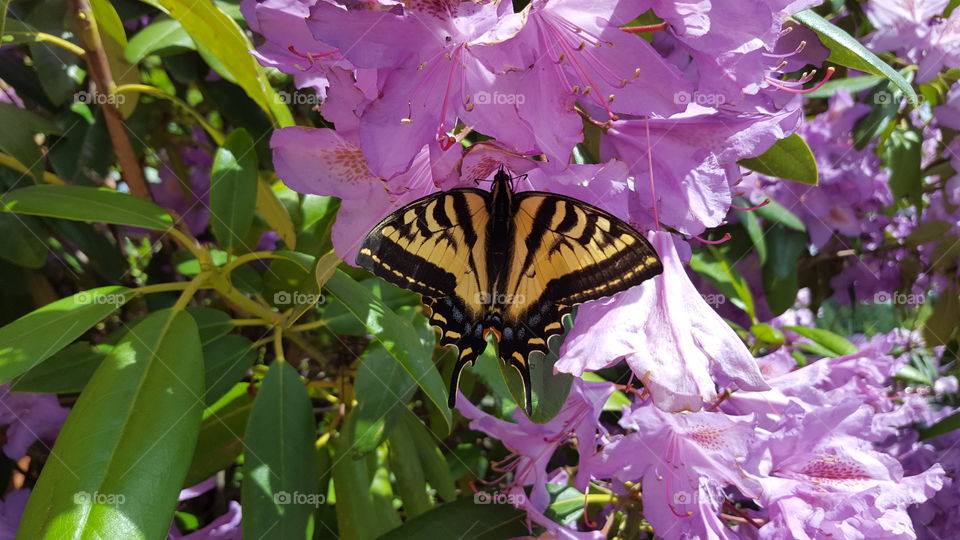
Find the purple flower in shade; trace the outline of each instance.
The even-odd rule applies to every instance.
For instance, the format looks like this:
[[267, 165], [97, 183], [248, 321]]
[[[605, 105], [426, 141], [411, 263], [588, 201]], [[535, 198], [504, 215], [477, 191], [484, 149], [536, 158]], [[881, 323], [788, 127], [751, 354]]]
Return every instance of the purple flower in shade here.
[[[166, 150], [159, 152], [164, 163], [158, 170], [159, 182], [151, 182], [149, 186], [153, 200], [162, 207], [174, 211], [182, 220], [193, 235], [200, 235], [207, 227], [210, 215], [209, 207], [210, 169], [213, 163], [209, 152], [199, 147], [193, 147], [181, 147], [177, 150], [178, 154], [177, 161], [183, 166], [183, 170], [174, 168]], [[188, 176], [184, 179], [177, 176], [182, 172]]]
[[[530, 506], [541, 513], [550, 502], [546, 487], [548, 476], [547, 467], [555, 450], [568, 441], [571, 434], [576, 438], [581, 464], [586, 463], [596, 452], [597, 444], [606, 431], [598, 422], [602, 408], [614, 389], [611, 383], [588, 382], [575, 378], [566, 402], [560, 412], [547, 423], [537, 424], [530, 421], [517, 409], [514, 415], [517, 423], [501, 420], [488, 415], [461, 396], [457, 403], [457, 408], [465, 417], [471, 419], [470, 428], [481, 431], [499, 440], [511, 451], [511, 455], [500, 464], [498, 469], [504, 473], [513, 472], [511, 486], [519, 489], [518, 494], [523, 494], [522, 486], [532, 485]], [[582, 491], [586, 489], [591, 476], [588, 466], [579, 467], [573, 485]]]
[[647, 402], [625, 413], [619, 424], [633, 432], [601, 449], [590, 468], [595, 476], [614, 479], [621, 483], [642, 481], [643, 505], [644, 516], [660, 536], [671, 538], [735, 538], [719, 514], [725, 498], [724, 489], [733, 485], [745, 496], [756, 497], [760, 484], [741, 468], [754, 442], [754, 419], [748, 416], [734, 417], [715, 412], [667, 413]]
[[329, 68], [336, 66], [352, 70], [350, 63], [342, 57], [336, 48], [315, 40], [307, 26], [306, 19], [317, 0], [242, 0], [240, 8], [251, 29], [264, 37], [265, 42], [252, 53], [262, 65], [275, 68], [294, 77], [297, 88], [313, 87], [320, 98], [326, 97], [327, 78]]
[[438, 159], [431, 160], [431, 150], [426, 146], [422, 147], [408, 170], [386, 181], [373, 175], [357, 142], [341, 136], [337, 130], [291, 127], [275, 131], [271, 139], [271, 147], [274, 152], [274, 165], [278, 175], [288, 186], [299, 192], [338, 197], [342, 200], [332, 232], [334, 248], [342, 259], [352, 264], [363, 238], [385, 216], [403, 205], [443, 188], [458, 187], [442, 183], [452, 176], [461, 155], [459, 151], [444, 152]]
[[650, 234], [651, 242], [663, 261], [664, 272], [650, 281], [608, 299], [587, 303], [580, 307], [574, 328], [565, 340], [556, 369], [578, 375], [587, 370], [597, 370], [624, 359], [652, 396], [654, 404], [666, 411], [700, 410], [702, 402], [716, 398], [716, 384], [733, 385], [750, 390], [768, 389], [752, 355], [730, 326], [706, 303], [687, 276], [674, 240], [668, 232], [655, 232]]
[[360, 141], [371, 172], [388, 178], [408, 169], [425, 144], [447, 149], [456, 142], [448, 133], [460, 119], [467, 125], [525, 152], [533, 152], [532, 135], [517, 116], [514, 100], [500, 100], [493, 97], [513, 95], [507, 75], [496, 76], [480, 59], [478, 51], [508, 39], [520, 30], [524, 18], [495, 2], [481, 4], [451, 0], [434, 3], [412, 3], [407, 6], [393, 6], [390, 10], [344, 9], [322, 2], [313, 7], [307, 23], [316, 39], [338, 48], [341, 54], [357, 67], [378, 70], [378, 95], [365, 108], [360, 118]]
[[24, 510], [31, 492], [29, 488], [24, 488], [11, 491], [5, 494], [0, 502], [0, 540], [14, 540], [16, 533]]
[[8, 384], [0, 385], [0, 425], [7, 426], [6, 435], [6, 442], [3, 447], [4, 452], [10, 459], [17, 460], [26, 456], [28, 448], [38, 440], [51, 445], [69, 413], [69, 408], [61, 407], [55, 395], [11, 392]]
[[960, 82], [953, 84], [947, 94], [945, 103], [935, 108], [934, 112], [936, 119], [939, 124], [956, 130], [960, 130]]
[[753, 450], [747, 469], [759, 471], [759, 481], [763, 487], [759, 500], [767, 511], [769, 522], [757, 532], [760, 538], [819, 538], [824, 537], [849, 538], [913, 538], [915, 534], [907, 510], [908, 506], [925, 501], [943, 486], [944, 471], [938, 464], [919, 474], [905, 477], [901, 464], [892, 457], [876, 450], [861, 435], [870, 430], [873, 413], [870, 408], [852, 400], [835, 406], [819, 408], [801, 415], [787, 417], [783, 428], [766, 436]]
[[241, 523], [242, 511], [241, 505], [237, 502], [232, 500], [228, 502], [228, 509], [226, 513], [218, 517], [207, 525], [195, 531], [185, 535], [180, 534], [177, 530], [175, 526], [171, 526], [171, 530], [167, 537], [170, 540], [239, 540], [243, 539]]
[[23, 109], [24, 105], [22, 99], [19, 97], [14, 88], [8, 85], [4, 81], [0, 80], [0, 103], [7, 103], [15, 105]]
[[[762, 111], [735, 114], [723, 112], [713, 113], [708, 110], [692, 106], [686, 113], [669, 118], [620, 120], [614, 123], [602, 141], [602, 151], [605, 158], [618, 157], [626, 162], [635, 179], [635, 196], [630, 200], [637, 215], [653, 216], [655, 202], [660, 221], [683, 232], [697, 234], [706, 228], [719, 225], [729, 210], [732, 198], [730, 186], [740, 180], [740, 169], [736, 160], [761, 154], [779, 139], [794, 131], [802, 120], [802, 111], [798, 109], [770, 113]], [[642, 228], [654, 228], [655, 224], [647, 221]], [[653, 191], [649, 188], [651, 171], [653, 175]]]

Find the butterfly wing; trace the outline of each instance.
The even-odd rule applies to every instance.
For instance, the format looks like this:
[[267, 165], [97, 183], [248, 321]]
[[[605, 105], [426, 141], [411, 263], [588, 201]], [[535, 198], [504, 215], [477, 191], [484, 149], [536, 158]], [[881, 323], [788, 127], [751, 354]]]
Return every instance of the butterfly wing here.
[[663, 267], [655, 251], [645, 237], [618, 218], [598, 208], [573, 198], [542, 192], [523, 192], [515, 195], [514, 204], [515, 241], [513, 253], [505, 283], [508, 302], [503, 308], [504, 324], [500, 346], [500, 356], [519, 370], [527, 385], [529, 380], [528, 356], [532, 351], [540, 351], [547, 355], [549, 337], [563, 333], [562, 316], [570, 312], [574, 305], [609, 296], [632, 287], [662, 272]]
[[366, 236], [357, 257], [357, 264], [389, 282], [421, 294], [430, 312], [430, 322], [441, 330], [440, 345], [458, 345], [459, 353], [451, 383], [450, 406], [454, 403], [460, 371], [468, 363], [472, 363], [487, 345], [483, 337], [482, 321], [485, 311], [484, 295], [489, 289], [489, 278], [486, 267], [487, 225], [489, 221], [489, 193], [478, 189], [465, 188], [436, 193], [408, 204], [385, 218]]

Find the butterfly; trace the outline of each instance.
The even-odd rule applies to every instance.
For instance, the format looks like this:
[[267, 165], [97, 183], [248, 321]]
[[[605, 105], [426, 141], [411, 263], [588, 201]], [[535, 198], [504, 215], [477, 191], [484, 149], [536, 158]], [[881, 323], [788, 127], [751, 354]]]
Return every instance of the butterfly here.
[[456, 345], [459, 351], [450, 384], [449, 407], [454, 408], [461, 369], [473, 363], [487, 346], [487, 335], [492, 332], [498, 343], [500, 360], [518, 370], [524, 386], [526, 413], [532, 414], [529, 357], [534, 350], [548, 355], [548, 339], [563, 332], [562, 318], [577, 304], [606, 297], [635, 286], [663, 271], [659, 256], [643, 235], [610, 213], [571, 197], [540, 191], [515, 192], [510, 175], [500, 166], [489, 192], [478, 188], [458, 188], [432, 194], [408, 204], [387, 216], [366, 235], [357, 257], [357, 264], [387, 281], [422, 295], [430, 323], [440, 329], [439, 346]]

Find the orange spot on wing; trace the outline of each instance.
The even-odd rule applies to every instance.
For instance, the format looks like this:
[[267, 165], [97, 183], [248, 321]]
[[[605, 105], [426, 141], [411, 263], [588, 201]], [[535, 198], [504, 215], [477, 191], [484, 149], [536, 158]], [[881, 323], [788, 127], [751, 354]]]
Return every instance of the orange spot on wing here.
[[490, 327], [484, 330], [482, 335], [484, 340], [486, 340], [488, 333], [493, 333], [496, 337], [498, 343], [502, 341], [502, 333], [495, 328]]

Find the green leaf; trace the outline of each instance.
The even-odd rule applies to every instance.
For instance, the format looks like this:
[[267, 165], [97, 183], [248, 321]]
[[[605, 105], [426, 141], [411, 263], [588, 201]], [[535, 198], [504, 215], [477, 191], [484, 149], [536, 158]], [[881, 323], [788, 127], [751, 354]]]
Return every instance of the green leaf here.
[[149, 315], [131, 329], [111, 352], [87, 385], [62, 428], [51, 454], [57, 458], [47, 461], [27, 505], [18, 533], [21, 538], [63, 538], [66, 530], [71, 538], [105, 538], [156, 539], [166, 536], [196, 441], [202, 409], [197, 398], [203, 388], [199, 341], [196, 325], [187, 313], [165, 310]]
[[447, 462], [443, 452], [438, 446], [428, 429], [413, 412], [405, 408], [399, 418], [402, 430], [410, 437], [417, 451], [416, 455], [424, 472], [426, 481], [431, 485], [444, 500], [451, 501], [456, 498], [456, 488]]
[[185, 309], [191, 314], [198, 326], [201, 342], [204, 346], [212, 342], [229, 333], [234, 327], [229, 314], [217, 309], [199, 306], [192, 306]]
[[785, 337], [782, 331], [775, 327], [765, 323], [759, 323], [751, 326], [750, 330], [759, 342], [766, 343], [766, 344], [779, 345], [785, 341]]
[[[128, 84], [136, 84], [140, 82], [140, 74], [138, 69], [125, 59], [124, 50], [128, 44], [125, 30], [122, 22], [114, 6], [107, 0], [89, 0], [97, 24], [102, 44], [114, 81], [117, 86]], [[139, 99], [139, 93], [131, 92], [114, 96], [116, 106], [124, 118], [128, 118], [134, 111]]]
[[235, 335], [226, 335], [203, 346], [204, 370], [206, 386], [203, 396], [204, 403], [209, 406], [218, 400], [243, 377], [257, 359], [258, 354], [251, 341], [243, 336]]
[[4, 259], [21, 267], [35, 269], [43, 268], [47, 262], [49, 250], [43, 239], [48, 236], [38, 219], [31, 216], [19, 216], [5, 213], [0, 215], [0, 231], [4, 231], [0, 237], [0, 258]]
[[273, 119], [275, 124], [281, 127], [292, 126], [294, 122], [291, 113], [270, 85], [266, 72], [249, 52], [254, 47], [238, 24], [213, 2], [197, 2], [190, 0], [144, 0], [180, 22], [201, 51], [208, 62], [226, 79], [237, 84]]
[[920, 105], [917, 95], [909, 83], [896, 71], [867, 49], [853, 37], [812, 10], [808, 9], [791, 16], [817, 33], [821, 41], [831, 52], [829, 61], [848, 67], [882, 76], [888, 79], [907, 95], [914, 108]]
[[[413, 440], [412, 434], [408, 431], [406, 423], [398, 429], [391, 430], [389, 437], [389, 457], [390, 469], [396, 480], [394, 484], [401, 500], [408, 519], [424, 513], [430, 509], [432, 505], [427, 489], [426, 476], [418, 456], [418, 449]], [[413, 419], [419, 424], [419, 420]]]
[[933, 305], [933, 311], [923, 325], [923, 335], [926, 342], [929, 346], [948, 345], [960, 329], [960, 296], [956, 282], [937, 296]]
[[132, 64], [138, 63], [149, 54], [167, 55], [176, 54], [186, 51], [196, 49], [196, 45], [178, 21], [164, 16], [155, 18], [149, 25], [138, 32], [129, 42], [124, 52], [126, 60]]
[[855, 94], [868, 89], [876, 85], [885, 79], [875, 75], [862, 75], [864, 76], [849, 77], [838, 79], [832, 79], [816, 90], [804, 94], [805, 99], [830, 98], [839, 90], [844, 90], [852, 94]]
[[127, 287], [109, 286], [88, 290], [57, 301], [40, 308], [0, 328], [0, 382], [5, 382], [36, 366], [79, 337], [130, 299]]
[[794, 133], [787, 137], [776, 142], [765, 152], [759, 156], [738, 160], [739, 164], [747, 168], [765, 175], [786, 179], [814, 186], [818, 185], [819, 176], [817, 163], [813, 153], [806, 141], [798, 134]]
[[258, 391], [245, 433], [245, 441], [242, 495], [244, 516], [243, 531], [245, 538], [311, 538], [313, 513], [321, 495], [317, 493], [316, 425], [310, 400], [298, 373], [288, 363], [279, 361], [272, 364]]
[[372, 343], [358, 366], [355, 384], [355, 391], [359, 403], [348, 419], [348, 429], [353, 430], [355, 442], [354, 452], [364, 454], [373, 450], [381, 444], [396, 423], [396, 416], [402, 413], [417, 387], [413, 379], [380, 343]]
[[[741, 222], [758, 254], [761, 264], [765, 263], [767, 258], [767, 249], [764, 232], [757, 216], [753, 210], [742, 210], [734, 209], [734, 211], [740, 218]], [[739, 206], [746, 207], [738, 202], [735, 203]]]
[[362, 322], [369, 332], [375, 336], [396, 361], [400, 363], [408, 374], [423, 390], [428, 399], [440, 410], [448, 428], [452, 427], [452, 416], [447, 404], [447, 391], [445, 385], [432, 361], [432, 346], [427, 348], [420, 342], [412, 325], [400, 317], [369, 291], [338, 269], [324, 286], [332, 297], [340, 301], [358, 321]]
[[921, 131], [913, 126], [898, 125], [889, 136], [884, 147], [886, 162], [890, 169], [889, 185], [895, 198], [907, 198], [913, 204], [918, 206], [922, 204], [923, 186], [921, 167], [922, 151], [921, 147], [923, 140]]
[[768, 305], [775, 316], [779, 315], [791, 307], [795, 303], [798, 290], [798, 261], [800, 256], [806, 248], [807, 235], [787, 228], [781, 225], [772, 225], [768, 232], [767, 237], [769, 250], [766, 262], [763, 266], [763, 283]]
[[14, 379], [9, 389], [15, 392], [64, 394], [81, 392], [96, 370], [106, 357], [107, 353], [112, 347], [105, 345], [101, 347], [92, 347], [88, 342], [80, 342], [68, 346], [52, 356], [47, 360]]
[[788, 209], [783, 206], [773, 199], [769, 203], [755, 210], [756, 214], [772, 224], [780, 224], [797, 231], [806, 232], [806, 227], [800, 219]]
[[214, 234], [222, 246], [230, 252], [244, 247], [243, 240], [252, 225], [257, 195], [257, 157], [252, 139], [245, 129], [239, 128], [232, 131], [221, 147], [216, 151], [211, 171], [210, 197], [211, 225]]
[[104, 188], [52, 185], [36, 185], [10, 191], [0, 197], [0, 209], [7, 212], [44, 216], [81, 221], [97, 222], [138, 227], [154, 230], [166, 230], [173, 226], [173, 219], [162, 208], [147, 200], [136, 196]]
[[798, 326], [784, 326], [783, 329], [794, 332], [822, 346], [829, 351], [836, 357], [854, 354], [857, 352], [857, 347], [843, 337], [824, 329]]
[[379, 540], [405, 540], [415, 538], [456, 538], [460, 540], [479, 540], [493, 538], [505, 538], [529, 536], [526, 524], [526, 514], [510, 504], [502, 504], [479, 501], [475, 502], [476, 498], [465, 498], [441, 505], [428, 512], [408, 521], [379, 538]]
[[296, 231], [290, 215], [279, 199], [271, 184], [261, 177], [258, 182], [256, 205], [257, 212], [263, 219], [279, 236], [288, 249], [296, 249]]
[[245, 429], [248, 423], [254, 399], [248, 390], [250, 383], [238, 383], [215, 403], [204, 411], [196, 446], [187, 476], [183, 483], [185, 487], [192, 486], [207, 479], [235, 462], [242, 452]]
[[391, 527], [384, 522], [371, 517], [376, 514], [378, 506], [373, 492], [374, 480], [374, 473], [368, 465], [369, 461], [377, 459], [374, 453], [367, 454], [366, 459], [355, 459], [352, 450], [354, 441], [348, 432], [343, 432], [341, 436], [333, 440], [332, 472], [336, 501], [335, 508], [338, 526], [338, 536], [346, 540], [358, 540], [374, 538]]
[[960, 413], [955, 413], [944, 418], [928, 428], [920, 430], [919, 435], [919, 439], [920, 441], [931, 439], [954, 431], [960, 428]]
[[44, 168], [44, 161], [41, 149], [35, 142], [34, 137], [37, 133], [52, 134], [58, 134], [62, 131], [51, 122], [27, 110], [20, 108], [13, 104], [0, 102], [0, 125], [5, 126], [0, 131], [0, 149], [14, 157], [29, 170], [35, 181], [41, 181]]

